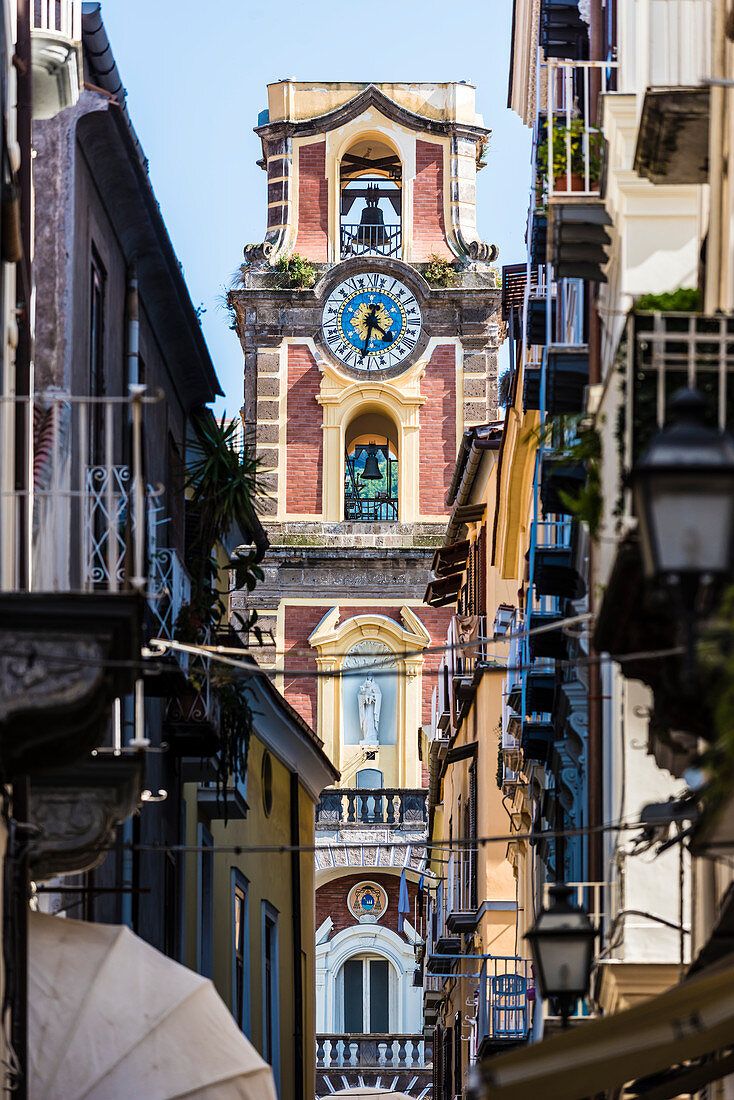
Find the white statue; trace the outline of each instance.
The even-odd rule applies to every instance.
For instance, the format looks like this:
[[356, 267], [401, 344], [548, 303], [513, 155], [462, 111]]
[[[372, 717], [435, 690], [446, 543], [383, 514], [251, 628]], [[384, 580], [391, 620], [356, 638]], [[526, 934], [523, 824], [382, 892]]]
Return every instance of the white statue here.
[[361, 684], [358, 695], [360, 726], [362, 737], [361, 744], [377, 745], [379, 741], [378, 734], [382, 692], [370, 672], [366, 680]]

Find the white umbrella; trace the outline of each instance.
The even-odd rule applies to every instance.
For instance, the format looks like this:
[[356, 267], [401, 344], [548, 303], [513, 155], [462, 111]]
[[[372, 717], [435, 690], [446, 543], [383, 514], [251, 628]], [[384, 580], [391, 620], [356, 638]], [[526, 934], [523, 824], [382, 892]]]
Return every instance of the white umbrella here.
[[277, 1100], [271, 1070], [240, 1030], [210, 981], [167, 958], [123, 926], [88, 923], [33, 912], [29, 916], [29, 1048], [31, 1100], [168, 1100], [184, 1096], [193, 1100]]

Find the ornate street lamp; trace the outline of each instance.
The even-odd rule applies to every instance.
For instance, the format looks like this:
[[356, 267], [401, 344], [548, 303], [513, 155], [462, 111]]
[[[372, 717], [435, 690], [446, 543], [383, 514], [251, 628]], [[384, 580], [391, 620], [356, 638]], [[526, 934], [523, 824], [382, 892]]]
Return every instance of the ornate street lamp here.
[[596, 931], [585, 911], [572, 905], [569, 900], [573, 890], [563, 883], [549, 887], [553, 902], [549, 909], [543, 909], [524, 938], [529, 940], [535, 964], [540, 994], [546, 1000], [552, 999], [557, 1002], [564, 1028], [568, 1026], [568, 1019], [578, 999], [585, 996], [589, 986]]
[[638, 521], [644, 568], [647, 575], [663, 583], [680, 585], [682, 596], [693, 603], [701, 583], [708, 584], [731, 574], [734, 557], [734, 439], [726, 433], [707, 426], [705, 422], [706, 402], [699, 392], [689, 389], [679, 391], [670, 403], [673, 422], [658, 433], [632, 472], [633, 508]]

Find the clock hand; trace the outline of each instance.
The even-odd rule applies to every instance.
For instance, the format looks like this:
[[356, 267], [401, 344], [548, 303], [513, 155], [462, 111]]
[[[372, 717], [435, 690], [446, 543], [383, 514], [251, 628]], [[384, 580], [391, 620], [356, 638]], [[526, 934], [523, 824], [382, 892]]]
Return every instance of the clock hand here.
[[385, 331], [382, 327], [375, 323], [375, 328], [384, 335], [382, 337], [382, 342], [392, 342], [394, 338], [392, 331]]

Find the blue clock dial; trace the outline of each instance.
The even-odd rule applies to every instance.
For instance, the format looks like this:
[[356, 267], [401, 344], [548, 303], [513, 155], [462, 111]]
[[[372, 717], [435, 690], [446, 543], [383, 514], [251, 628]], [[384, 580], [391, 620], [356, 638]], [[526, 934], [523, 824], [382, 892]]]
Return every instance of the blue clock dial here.
[[390, 369], [409, 357], [417, 345], [422, 329], [421, 312], [415, 297], [407, 287], [392, 276], [374, 272], [353, 276], [339, 284], [331, 293], [324, 306], [322, 318], [323, 337], [331, 353], [343, 363], [353, 368], [368, 371]]

